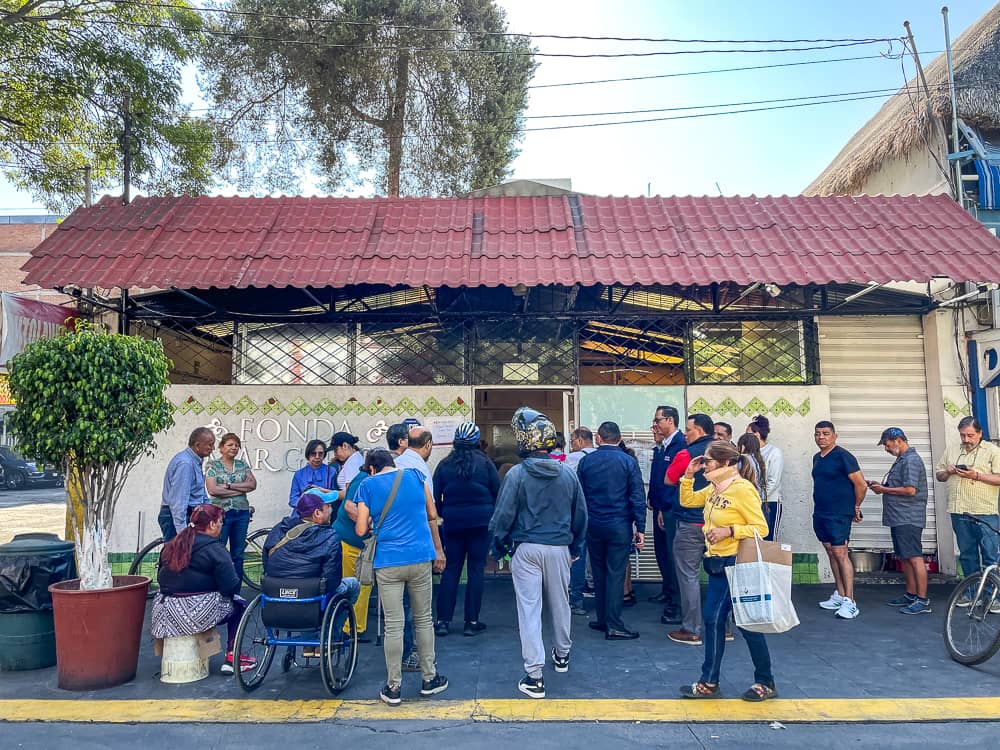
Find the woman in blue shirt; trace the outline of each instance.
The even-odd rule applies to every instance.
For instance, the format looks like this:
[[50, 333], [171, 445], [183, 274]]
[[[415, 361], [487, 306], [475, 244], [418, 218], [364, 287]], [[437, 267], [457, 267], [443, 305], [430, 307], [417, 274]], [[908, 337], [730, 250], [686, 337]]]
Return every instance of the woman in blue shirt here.
[[[434, 571], [441, 572], [446, 565], [438, 530], [438, 519], [433, 500], [422, 475], [413, 469], [398, 469], [389, 450], [378, 449], [368, 452], [362, 471], [370, 476], [362, 481], [354, 498], [357, 505], [356, 534], [365, 538], [375, 526], [376, 542], [374, 568], [385, 617], [384, 649], [388, 680], [380, 693], [381, 700], [390, 706], [401, 703], [402, 657], [404, 617], [403, 604], [404, 586], [409, 593], [423, 680], [420, 694], [426, 697], [442, 692], [448, 685], [447, 678], [437, 673], [432, 612], [432, 579]], [[379, 519], [395, 488], [395, 494], [383, 520]]]
[[331, 464], [324, 464], [324, 459], [327, 453], [327, 447], [323, 441], [315, 439], [308, 442], [306, 449], [307, 464], [295, 472], [292, 480], [289, 498], [289, 506], [295, 508], [299, 498], [306, 490], [314, 487], [324, 489], [336, 489], [337, 468]]

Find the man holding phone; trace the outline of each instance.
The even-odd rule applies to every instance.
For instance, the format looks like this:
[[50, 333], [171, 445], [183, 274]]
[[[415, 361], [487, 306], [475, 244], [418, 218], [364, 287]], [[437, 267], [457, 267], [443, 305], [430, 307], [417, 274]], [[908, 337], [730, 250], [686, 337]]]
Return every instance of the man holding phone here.
[[863, 517], [860, 507], [868, 489], [855, 455], [836, 445], [837, 436], [833, 422], [821, 421], [814, 427], [814, 439], [819, 451], [814, 457], [812, 470], [814, 507], [813, 524], [814, 532], [827, 553], [836, 585], [835, 592], [818, 606], [835, 612], [840, 619], [854, 619], [860, 614], [853, 593], [854, 571], [849, 555], [848, 546], [852, 523], [859, 523]]
[[[964, 576], [975, 573], [997, 560], [1000, 541], [992, 530], [968, 518], [963, 514], [968, 514], [997, 526], [998, 522], [998, 486], [1000, 482], [1000, 448], [983, 439], [982, 427], [974, 417], [968, 416], [959, 421], [960, 444], [947, 449], [936, 467], [937, 481], [946, 482], [948, 507], [959, 550], [959, 559]], [[968, 599], [964, 597], [957, 604], [968, 606]]]

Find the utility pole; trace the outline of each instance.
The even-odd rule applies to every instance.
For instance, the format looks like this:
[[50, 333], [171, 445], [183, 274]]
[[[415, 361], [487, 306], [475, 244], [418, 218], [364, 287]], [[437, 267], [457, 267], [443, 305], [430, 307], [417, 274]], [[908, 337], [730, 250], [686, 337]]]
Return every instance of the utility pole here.
[[130, 186], [132, 166], [132, 122], [130, 102], [130, 95], [126, 94], [124, 98], [123, 107], [124, 128], [123, 131], [123, 189], [122, 202], [124, 206], [130, 204]]
[[[948, 12], [948, 7], [944, 6], [941, 11], [943, 16], [946, 54], [949, 82], [952, 116], [952, 153], [959, 153], [959, 138], [957, 104], [949, 25]], [[956, 199], [964, 208], [961, 171], [961, 160], [955, 159], [953, 164], [956, 187]]]
[[84, 168], [85, 186], [85, 206], [90, 208], [93, 204], [92, 183], [92, 167], [88, 165]]

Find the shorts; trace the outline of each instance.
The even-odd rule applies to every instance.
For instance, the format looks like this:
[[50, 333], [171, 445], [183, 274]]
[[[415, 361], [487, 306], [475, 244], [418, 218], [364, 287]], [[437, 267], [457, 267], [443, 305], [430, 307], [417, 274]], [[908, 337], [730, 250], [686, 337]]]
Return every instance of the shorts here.
[[846, 545], [850, 538], [853, 516], [823, 517], [813, 515], [813, 530], [818, 540], [822, 543], [834, 546], [841, 546]]
[[903, 559], [908, 559], [918, 557], [922, 557], [923, 554], [921, 541], [922, 527], [914, 525], [901, 525], [891, 527], [891, 535], [894, 551], [898, 558]]

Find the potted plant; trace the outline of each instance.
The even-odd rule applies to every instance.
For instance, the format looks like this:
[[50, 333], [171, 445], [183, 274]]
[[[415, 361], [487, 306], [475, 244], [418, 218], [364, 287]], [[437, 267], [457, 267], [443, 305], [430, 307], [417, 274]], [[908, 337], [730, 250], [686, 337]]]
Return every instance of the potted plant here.
[[77, 545], [79, 579], [52, 585], [59, 687], [80, 690], [108, 687], [133, 679], [137, 668], [148, 578], [137, 576], [113, 576], [108, 554], [116, 505], [129, 472], [155, 448], [154, 436], [172, 425], [172, 406], [164, 396], [170, 364], [160, 342], [106, 332], [96, 325], [78, 319], [72, 331], [34, 342], [10, 361], [9, 383], [18, 407], [8, 418], [24, 455], [63, 467], [68, 494], [80, 498], [82, 517], [70, 514]]

